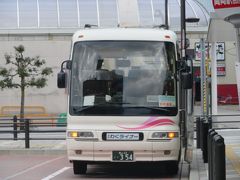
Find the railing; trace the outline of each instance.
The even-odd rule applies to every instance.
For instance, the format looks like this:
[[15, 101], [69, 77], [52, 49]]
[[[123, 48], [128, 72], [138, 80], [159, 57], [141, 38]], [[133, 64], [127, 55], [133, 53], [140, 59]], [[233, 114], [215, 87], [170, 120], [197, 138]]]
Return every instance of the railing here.
[[[14, 116], [13, 118], [4, 117], [0, 118], [0, 140], [25, 140], [25, 148], [30, 148], [30, 140], [65, 140], [66, 124], [66, 122], [59, 122], [59, 120], [61, 121], [67, 119], [64, 117], [55, 117], [41, 118], [21, 119], [16, 117], [18, 116]], [[58, 137], [53, 137], [49, 136], [49, 132], [50, 134], [57, 133], [62, 133], [62, 135]], [[38, 136], [32, 137], [34, 136], [30, 136], [30, 134], [38, 134]], [[46, 135], [47, 132], [48, 134], [44, 138], [44, 134]]]
[[[216, 130], [229, 129], [240, 129], [240, 120], [233, 120], [226, 120], [226, 118], [239, 117], [239, 119], [240, 119], [240, 114], [225, 114], [221, 115], [203, 115], [197, 115], [193, 116], [197, 119], [198, 118], [203, 119], [209, 122], [210, 129], [211, 128], [212, 128]], [[197, 123], [196, 121], [195, 123]], [[231, 125], [232, 123], [232, 127]]]

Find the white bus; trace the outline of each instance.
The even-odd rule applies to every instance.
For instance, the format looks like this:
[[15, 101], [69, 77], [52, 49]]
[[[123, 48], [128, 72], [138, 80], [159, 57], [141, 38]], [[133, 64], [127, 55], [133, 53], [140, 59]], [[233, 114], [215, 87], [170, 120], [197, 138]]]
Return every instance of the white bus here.
[[[68, 86], [69, 91], [67, 125], [67, 146], [68, 158], [73, 164], [73, 170], [75, 174], [86, 174], [88, 164], [102, 163], [143, 162], [155, 162], [166, 163], [172, 173], [177, 173], [180, 160], [182, 146], [181, 137], [190, 136], [186, 130], [186, 122], [184, 118], [181, 120], [180, 116], [187, 117], [179, 112], [186, 112], [179, 107], [182, 98], [180, 98], [179, 71], [177, 67], [178, 58], [176, 45], [177, 41], [177, 37], [175, 33], [171, 31], [163, 29], [125, 28], [101, 29], [90, 29], [82, 29], [74, 34], [72, 40], [72, 47], [71, 60], [64, 61], [61, 67], [61, 71], [58, 75], [58, 88], [64, 88]], [[67, 77], [63, 67], [65, 62], [69, 72]], [[185, 74], [183, 81], [188, 81], [190, 76]]]

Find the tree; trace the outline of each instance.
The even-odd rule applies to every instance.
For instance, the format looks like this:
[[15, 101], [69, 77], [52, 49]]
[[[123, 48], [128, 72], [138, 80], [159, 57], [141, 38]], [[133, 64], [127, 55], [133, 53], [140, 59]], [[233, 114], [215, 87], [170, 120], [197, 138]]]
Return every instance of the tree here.
[[34, 57], [35, 58], [28, 57], [24, 57], [23, 53], [24, 53], [25, 49], [23, 45], [19, 45], [14, 47], [15, 51], [15, 56], [13, 56], [9, 54], [5, 54], [6, 66], [8, 66], [8, 68], [2, 67], [0, 67], [0, 87], [2, 90], [8, 88], [12, 89], [13, 88], [20, 88], [21, 92], [20, 116], [22, 120], [24, 117], [25, 93], [25, 89], [29, 87], [33, 87], [42, 88], [46, 86], [47, 84], [47, 76], [48, 76], [52, 73], [52, 69], [48, 67], [43, 67], [46, 63], [46, 61], [38, 56]]

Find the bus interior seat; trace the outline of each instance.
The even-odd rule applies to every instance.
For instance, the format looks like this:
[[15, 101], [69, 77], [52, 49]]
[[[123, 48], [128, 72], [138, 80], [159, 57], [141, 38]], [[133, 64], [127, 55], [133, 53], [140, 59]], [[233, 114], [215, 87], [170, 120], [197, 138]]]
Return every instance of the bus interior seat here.
[[[146, 96], [149, 95], [159, 95], [160, 91], [160, 87], [156, 86], [157, 81], [159, 81], [160, 80], [158, 71], [154, 70], [142, 69], [131, 69], [128, 74], [128, 77], [126, 81], [125, 79], [124, 90], [124, 96], [129, 99], [129, 98], [133, 99], [134, 98], [138, 99], [139, 102], [141, 98], [143, 100], [141, 101], [146, 101]], [[135, 90], [139, 89], [138, 90], [138, 91]]]
[[101, 70], [96, 70], [96, 80], [112, 80], [112, 73], [110, 71], [103, 69], [99, 69]]

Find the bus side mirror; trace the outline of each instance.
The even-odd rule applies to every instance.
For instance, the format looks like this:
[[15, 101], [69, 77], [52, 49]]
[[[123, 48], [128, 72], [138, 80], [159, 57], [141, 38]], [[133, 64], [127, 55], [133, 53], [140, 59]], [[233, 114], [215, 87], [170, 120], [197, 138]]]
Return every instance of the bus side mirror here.
[[66, 88], [66, 73], [64, 71], [60, 71], [57, 76], [57, 84], [58, 88]]
[[66, 68], [70, 70], [72, 65], [72, 62], [70, 60], [66, 60], [62, 62], [61, 67], [61, 71], [58, 73], [57, 78], [57, 84], [58, 88], [66, 88], [66, 77], [67, 75], [64, 71], [63, 65], [66, 64]]
[[183, 89], [192, 89], [193, 85], [193, 78], [191, 73], [185, 72], [183, 74], [182, 72], [182, 77]]

